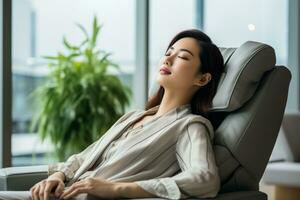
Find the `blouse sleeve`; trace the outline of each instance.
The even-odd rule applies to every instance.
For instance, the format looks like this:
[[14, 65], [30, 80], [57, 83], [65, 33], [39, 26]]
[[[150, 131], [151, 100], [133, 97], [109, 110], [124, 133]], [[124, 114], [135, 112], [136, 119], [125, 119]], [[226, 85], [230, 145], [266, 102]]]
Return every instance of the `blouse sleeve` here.
[[[89, 156], [95, 147], [98, 142], [105, 134], [104, 135], [81, 152], [80, 153], [71, 155], [65, 162], [57, 163], [48, 165], [48, 176], [49, 176], [54, 173], [59, 171], [65, 174], [66, 180], [67, 181], [71, 180], [74, 176], [75, 173], [79, 168], [87, 156]], [[110, 129], [114, 128], [117, 125], [127, 119], [137, 111], [132, 111], [127, 113], [122, 116], [114, 123]]]
[[146, 191], [160, 197], [170, 199], [184, 199], [189, 197], [204, 198], [217, 196], [220, 186], [220, 180], [209, 135], [208, 129], [201, 123], [197, 122], [188, 124], [186, 130], [178, 138], [176, 146], [176, 155], [178, 163], [182, 171], [176, 175], [171, 177], [157, 178], [135, 182]]

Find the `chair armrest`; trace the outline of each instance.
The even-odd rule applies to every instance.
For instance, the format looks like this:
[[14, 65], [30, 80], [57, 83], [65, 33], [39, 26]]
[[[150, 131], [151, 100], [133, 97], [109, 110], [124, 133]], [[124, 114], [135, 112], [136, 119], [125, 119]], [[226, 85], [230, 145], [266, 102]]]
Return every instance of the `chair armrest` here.
[[36, 183], [48, 177], [48, 172], [47, 174], [48, 166], [46, 165], [42, 165], [38, 166], [34, 166], [14, 167], [4, 168], [0, 169], [0, 191], [24, 191], [28, 190]]
[[[0, 191], [24, 191], [28, 190], [36, 183], [48, 177], [47, 173], [48, 167], [47, 165], [41, 165], [39, 166], [12, 167], [0, 169]], [[238, 191], [234, 192], [219, 194], [216, 198], [202, 199], [200, 200], [267, 200], [267, 196], [265, 193], [257, 191]], [[151, 198], [143, 199], [145, 198], [134, 199], [137, 200], [158, 200], [162, 198]]]

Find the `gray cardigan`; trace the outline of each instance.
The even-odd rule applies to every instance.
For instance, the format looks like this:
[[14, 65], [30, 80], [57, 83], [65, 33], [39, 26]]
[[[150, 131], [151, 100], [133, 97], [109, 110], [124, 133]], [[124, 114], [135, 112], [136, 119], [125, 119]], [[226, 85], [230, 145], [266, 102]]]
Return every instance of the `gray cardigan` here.
[[[113, 156], [96, 169], [95, 176], [108, 180], [119, 182], [134, 182], [147, 191], [159, 197], [170, 199], [176, 199], [192, 197], [200, 198], [215, 197], [219, 191], [220, 185], [220, 181], [212, 147], [211, 142], [213, 138], [213, 128], [209, 120], [199, 115], [192, 114], [190, 105], [186, 104], [173, 109], [164, 114], [157, 120], [151, 121], [141, 128], [138, 133], [130, 136], [120, 145]], [[57, 171], [63, 172], [66, 176], [67, 186], [71, 185], [99, 159], [107, 146], [118, 137], [133, 123], [139, 120], [143, 115], [156, 112], [159, 106], [156, 106], [146, 111], [142, 110], [133, 111], [125, 114], [99, 139], [81, 152], [73, 155], [68, 158], [66, 162], [49, 165], [48, 170], [49, 175]]]

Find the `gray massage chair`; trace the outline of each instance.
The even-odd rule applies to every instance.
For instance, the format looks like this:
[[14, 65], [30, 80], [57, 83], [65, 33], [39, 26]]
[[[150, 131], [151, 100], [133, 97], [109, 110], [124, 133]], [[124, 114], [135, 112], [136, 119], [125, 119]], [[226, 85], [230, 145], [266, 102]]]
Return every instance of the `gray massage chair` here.
[[[267, 165], [278, 134], [285, 109], [291, 75], [290, 71], [285, 66], [275, 66], [276, 61], [274, 49], [266, 44], [251, 41], [247, 41], [238, 48], [220, 48], [224, 58], [225, 66], [225, 71], [222, 77], [216, 94], [213, 101], [213, 109], [211, 110], [209, 118], [215, 129], [214, 150], [222, 185], [219, 193], [215, 200], [266, 200], [268, 196], [264, 193], [259, 191], [259, 183]], [[35, 183], [47, 177], [47, 166], [29, 166], [27, 167], [19, 167], [5, 168], [0, 170], [0, 190], [27, 190]], [[151, 91], [158, 87], [154, 85]]]

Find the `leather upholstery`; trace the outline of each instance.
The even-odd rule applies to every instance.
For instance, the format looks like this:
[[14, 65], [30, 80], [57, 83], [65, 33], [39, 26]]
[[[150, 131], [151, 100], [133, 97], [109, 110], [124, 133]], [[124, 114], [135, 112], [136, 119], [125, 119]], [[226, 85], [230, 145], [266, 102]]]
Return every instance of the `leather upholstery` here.
[[243, 44], [238, 48], [220, 48], [222, 54], [224, 59], [225, 68], [224, 72], [221, 77], [217, 92], [213, 100], [213, 106], [212, 110], [225, 111], [231, 111], [235, 110], [239, 108], [252, 97], [260, 81], [263, 74], [267, 71], [271, 70], [275, 65], [276, 61], [274, 49], [268, 45], [252, 41], [248, 41]]
[[[277, 67], [265, 74], [258, 88], [254, 97], [241, 108], [227, 115], [215, 132], [215, 145], [216, 157], [217, 162], [221, 176], [222, 181], [222, 191], [249, 190], [257, 190], [259, 181], [264, 171], [272, 151], [278, 133], [284, 110], [287, 95], [288, 85], [290, 78], [290, 73], [285, 67]], [[229, 151], [227, 153], [219, 151]], [[226, 160], [223, 155], [227, 156]], [[225, 173], [226, 176], [222, 177]]]
[[47, 165], [42, 165], [40, 166], [33, 166], [17, 167], [13, 167], [5, 168], [0, 170], [0, 191], [17, 191], [28, 190], [37, 182], [43, 179], [47, 178]]

